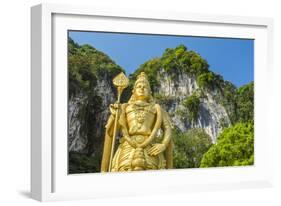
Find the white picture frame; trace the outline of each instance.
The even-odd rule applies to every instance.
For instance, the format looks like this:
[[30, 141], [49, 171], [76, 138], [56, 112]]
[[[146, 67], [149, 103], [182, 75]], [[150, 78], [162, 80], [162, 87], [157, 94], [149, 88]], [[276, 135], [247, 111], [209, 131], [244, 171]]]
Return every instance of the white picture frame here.
[[[41, 4], [31, 8], [31, 48], [32, 52], [31, 69], [31, 110], [31, 197], [37, 200], [44, 201], [63, 200], [118, 196], [140, 194], [148, 194], [196, 191], [207, 191], [217, 189], [232, 189], [250, 187], [267, 187], [273, 185], [273, 136], [269, 129], [267, 108], [270, 108], [273, 71], [272, 61], [273, 41], [273, 20], [268, 18], [209, 15], [182, 13], [165, 13], [146, 11], [132, 11], [116, 9], [50, 4]], [[66, 89], [67, 69], [66, 31], [70, 29], [124, 32], [170, 34], [218, 37], [255, 38], [255, 52], [254, 56], [255, 66], [255, 165], [246, 167], [209, 168], [205, 169], [187, 169], [149, 172], [94, 174], [68, 175], [66, 169], [67, 161], [67, 146], [65, 138], [67, 125], [66, 117], [67, 107]]]

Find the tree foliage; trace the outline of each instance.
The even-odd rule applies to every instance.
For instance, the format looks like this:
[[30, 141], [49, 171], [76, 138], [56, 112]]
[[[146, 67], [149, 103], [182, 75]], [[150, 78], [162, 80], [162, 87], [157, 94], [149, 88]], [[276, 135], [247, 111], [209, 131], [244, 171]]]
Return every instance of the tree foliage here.
[[253, 122], [254, 120], [254, 82], [251, 82], [239, 88], [236, 88], [231, 82], [225, 81], [219, 87], [221, 91], [219, 95], [215, 95], [216, 100], [224, 106], [227, 112], [232, 124], [234, 124], [240, 122]]
[[218, 136], [217, 141], [204, 155], [201, 161], [200, 167], [206, 167], [229, 166], [233, 166], [252, 165], [254, 162], [254, 125], [251, 123], [238, 123], [231, 127], [227, 128]]
[[254, 83], [252, 82], [248, 84], [243, 86], [238, 89], [236, 95], [237, 113], [237, 121], [240, 122], [253, 122], [254, 118]]
[[210, 147], [212, 145], [211, 138], [203, 129], [195, 128], [191, 129], [184, 133], [176, 129], [173, 131], [174, 151], [173, 157], [174, 165], [175, 168], [195, 168], [199, 167], [200, 163], [201, 160], [203, 155]]
[[173, 49], [171, 48], [167, 48], [163, 54], [161, 58], [161, 60], [162, 66], [167, 73], [171, 75], [175, 75], [182, 72], [182, 73], [186, 73], [195, 76], [197, 76], [208, 71], [209, 66], [205, 60], [197, 53], [196, 52], [187, 50], [186, 46], [181, 44], [182, 45], [180, 45]]
[[81, 88], [84, 92], [88, 93], [94, 90], [97, 80], [107, 75], [111, 79], [119, 73], [124, 70], [113, 61], [109, 57], [103, 53], [97, 50], [90, 45], [85, 44], [81, 46], [77, 44], [70, 38], [68, 40], [68, 61], [69, 83], [69, 94], [71, 95], [81, 90]]
[[212, 72], [207, 72], [200, 74], [197, 78], [197, 82], [200, 88], [213, 88], [215, 79], [215, 74]]

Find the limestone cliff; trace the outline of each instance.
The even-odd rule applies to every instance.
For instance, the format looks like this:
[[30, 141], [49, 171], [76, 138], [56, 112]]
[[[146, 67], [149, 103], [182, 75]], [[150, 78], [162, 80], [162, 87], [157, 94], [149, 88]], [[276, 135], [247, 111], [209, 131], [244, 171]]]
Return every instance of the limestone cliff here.
[[[155, 96], [158, 101], [169, 113], [173, 123], [175, 127], [179, 128], [180, 130], [184, 132], [191, 128], [203, 128], [211, 137], [214, 143], [216, 140], [216, 138], [222, 129], [223, 126], [230, 125], [230, 121], [228, 115], [224, 106], [219, 103], [215, 98], [214, 94], [218, 95], [218, 91], [214, 89], [215, 90], [200, 90], [195, 78], [183, 73], [177, 75], [173, 79], [169, 78], [169, 75], [162, 70], [160, 70], [159, 75], [159, 87], [155, 91]], [[199, 97], [198, 113], [195, 119], [190, 119], [190, 112], [186, 110], [184, 103], [185, 100], [192, 95], [198, 95]]]

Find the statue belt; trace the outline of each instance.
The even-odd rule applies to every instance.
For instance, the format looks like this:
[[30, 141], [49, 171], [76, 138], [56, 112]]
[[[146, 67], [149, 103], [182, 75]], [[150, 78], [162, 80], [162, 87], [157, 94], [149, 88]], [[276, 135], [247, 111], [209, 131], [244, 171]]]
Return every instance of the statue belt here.
[[[140, 143], [144, 142], [148, 137], [149, 139], [149, 135], [133, 135], [129, 137], [133, 140], [134, 140], [138, 143]], [[120, 143], [122, 143], [126, 140], [125, 139], [123, 136], [120, 141]]]

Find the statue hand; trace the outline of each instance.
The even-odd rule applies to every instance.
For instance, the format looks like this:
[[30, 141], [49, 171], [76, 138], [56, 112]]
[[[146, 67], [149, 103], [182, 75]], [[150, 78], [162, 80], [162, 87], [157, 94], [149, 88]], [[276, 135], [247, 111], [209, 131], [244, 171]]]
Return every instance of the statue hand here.
[[139, 146], [136, 141], [132, 139], [127, 135], [123, 137], [125, 138], [125, 139], [129, 144], [131, 146], [134, 148], [140, 147]]
[[110, 108], [109, 106], [111, 114], [114, 115], [115, 115], [118, 108], [120, 108], [120, 104], [114, 103], [115, 104], [110, 104]]
[[154, 156], [155, 156], [159, 154], [165, 150], [166, 148], [165, 144], [155, 144], [148, 150], [148, 154]]
[[138, 146], [137, 142], [135, 140], [131, 140], [129, 143], [133, 148], [137, 148]]

